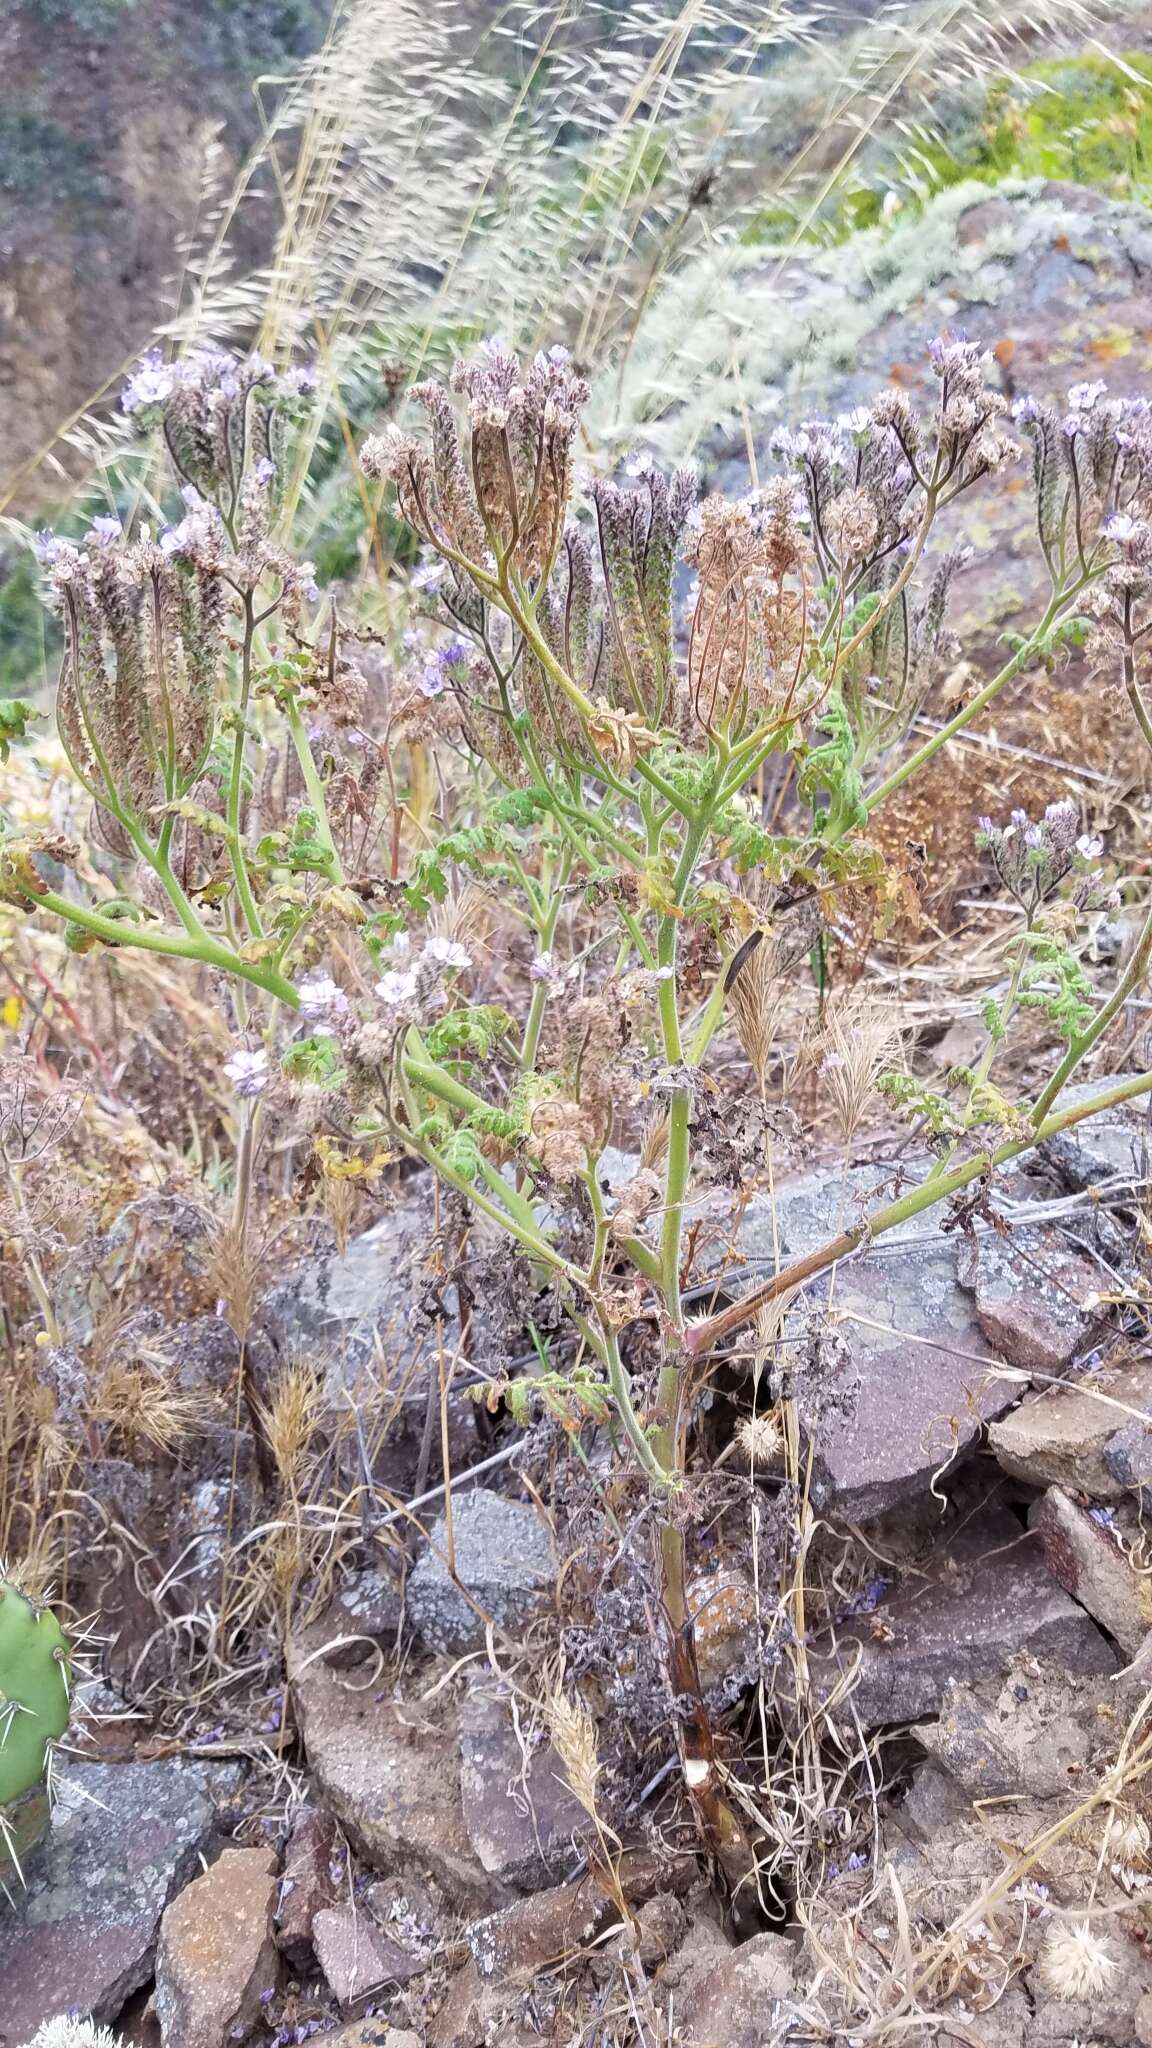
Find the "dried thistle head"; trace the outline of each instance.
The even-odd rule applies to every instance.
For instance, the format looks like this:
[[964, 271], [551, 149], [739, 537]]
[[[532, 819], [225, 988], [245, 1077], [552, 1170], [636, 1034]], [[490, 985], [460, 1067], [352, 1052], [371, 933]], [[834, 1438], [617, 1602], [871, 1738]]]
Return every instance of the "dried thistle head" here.
[[750, 1466], [765, 1467], [775, 1463], [780, 1457], [783, 1446], [783, 1436], [776, 1413], [771, 1411], [747, 1416], [736, 1430], [736, 1440], [740, 1454]]
[[536, 1106], [531, 1119], [531, 1148], [550, 1177], [561, 1184], [572, 1182], [586, 1169], [589, 1157], [596, 1145], [596, 1126], [587, 1109], [578, 1102], [550, 1098]]
[[855, 991], [828, 1004], [821, 1036], [823, 1049], [820, 1071], [835, 1105], [841, 1142], [849, 1146], [876, 1094], [878, 1082], [900, 1054], [902, 1039], [898, 1011], [878, 1001], [867, 991]]
[[1036, 1971], [1044, 1987], [1056, 1998], [1072, 2001], [1089, 2000], [1102, 1995], [1119, 1967], [1118, 1959], [1106, 1940], [1094, 1932], [1088, 1919], [1077, 1922], [1060, 1920], [1051, 1928], [1042, 1947]]
[[572, 1078], [574, 1096], [581, 1104], [607, 1114], [620, 1091], [622, 1055], [631, 1038], [632, 1025], [626, 1007], [610, 987], [599, 994], [575, 998], [567, 1007], [563, 1017], [565, 1068]]
[[627, 489], [607, 480], [597, 480], [592, 487], [606, 604], [610, 701], [615, 708], [632, 713], [640, 723], [680, 730], [684, 710], [673, 657], [673, 577], [680, 541], [697, 489], [695, 471], [681, 468], [670, 480], [651, 466], [640, 470], [635, 488]]
[[724, 733], [734, 740], [755, 727], [785, 726], [814, 708], [824, 688], [810, 671], [809, 587], [812, 552], [798, 519], [803, 506], [790, 479], [776, 478], [757, 496], [733, 503], [716, 494], [699, 507], [684, 554], [698, 571], [689, 629], [687, 688], [692, 716], [706, 734]]
[[[549, 572], [559, 549], [571, 487], [572, 448], [588, 389], [583, 379], [570, 372], [568, 352], [559, 346], [537, 354], [526, 368], [498, 341], [487, 341], [475, 362], [458, 361], [452, 370], [451, 387], [467, 399], [467, 438], [462, 440], [448, 394], [434, 381], [414, 386], [411, 396], [424, 408], [431, 426], [431, 453], [412, 435], [392, 426], [366, 442], [360, 456], [366, 475], [395, 482], [402, 514], [434, 547], [443, 543], [469, 563], [512, 562], [523, 576]], [[466, 589], [466, 574], [453, 567], [454, 577]]]

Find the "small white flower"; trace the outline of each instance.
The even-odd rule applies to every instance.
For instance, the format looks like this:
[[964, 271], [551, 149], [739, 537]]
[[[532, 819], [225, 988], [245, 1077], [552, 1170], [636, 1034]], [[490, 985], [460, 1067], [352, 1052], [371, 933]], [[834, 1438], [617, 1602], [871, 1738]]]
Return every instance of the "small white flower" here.
[[466, 969], [472, 966], [471, 957], [464, 946], [460, 943], [438, 934], [428, 939], [424, 950], [426, 957], [445, 967], [460, 969]]
[[1113, 513], [1104, 521], [1103, 532], [1107, 538], [1119, 544], [1123, 544], [1134, 541], [1145, 531], [1144, 523], [1124, 513]]
[[1071, 387], [1068, 393], [1068, 405], [1076, 412], [1090, 412], [1095, 406], [1099, 399], [1105, 395], [1108, 386], [1102, 379], [1089, 382], [1082, 382]]
[[300, 1016], [310, 1022], [318, 1022], [348, 1012], [348, 997], [330, 977], [321, 975], [302, 981], [298, 986]]
[[389, 1007], [399, 1007], [415, 998], [417, 987], [417, 977], [413, 970], [388, 970], [376, 985], [376, 992]]
[[1101, 838], [1087, 834], [1079, 836], [1076, 842], [1076, 851], [1083, 857], [1090, 860], [1098, 859], [1103, 852], [1103, 842]]
[[268, 1081], [268, 1053], [266, 1049], [246, 1050], [238, 1049], [224, 1062], [223, 1070], [232, 1083], [237, 1095], [243, 1098], [254, 1097], [264, 1091]]

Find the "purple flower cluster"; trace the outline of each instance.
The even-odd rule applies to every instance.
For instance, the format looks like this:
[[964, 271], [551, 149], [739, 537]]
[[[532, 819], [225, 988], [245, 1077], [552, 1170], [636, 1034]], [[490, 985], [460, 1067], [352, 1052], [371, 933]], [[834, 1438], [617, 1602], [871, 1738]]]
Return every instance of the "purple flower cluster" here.
[[1013, 810], [1008, 825], [999, 828], [989, 816], [979, 818], [978, 847], [989, 852], [1003, 886], [1030, 913], [1049, 898], [1075, 865], [1078, 854], [1091, 855], [1100, 845], [1081, 834], [1078, 808], [1068, 800], [1050, 804], [1039, 821], [1030, 820], [1025, 810]]

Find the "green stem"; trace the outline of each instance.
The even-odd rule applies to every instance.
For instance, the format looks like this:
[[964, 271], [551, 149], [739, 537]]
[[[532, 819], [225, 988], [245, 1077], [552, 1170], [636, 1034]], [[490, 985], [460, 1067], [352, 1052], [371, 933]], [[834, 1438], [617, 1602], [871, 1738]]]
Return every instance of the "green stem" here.
[[1147, 972], [1152, 953], [1152, 910], [1150, 908], [1130, 960], [1115, 989], [1082, 1034], [1076, 1038], [1035, 1104], [1031, 1114], [1034, 1124], [1043, 1119], [1077, 1068], [1107, 1029]]
[[316, 815], [318, 835], [330, 863], [329, 879], [338, 884], [343, 882], [343, 873], [328, 822], [325, 792], [296, 700], [289, 698], [286, 713], [293, 743], [311, 806]]
[[1087, 1118], [1152, 1091], [1152, 1071], [1116, 1084], [1084, 1104], [1043, 1117], [1026, 1138], [1010, 1141], [995, 1149], [981, 1151], [940, 1180], [926, 1182], [781, 1271], [727, 1310], [693, 1325], [687, 1333], [686, 1350], [694, 1358], [751, 1322], [762, 1307], [782, 1295], [787, 1294], [880, 1235], [914, 1218], [917, 1214], [961, 1191], [967, 1185]]
[[251, 936], [255, 939], [262, 937], [263, 928], [247, 868], [240, 832], [240, 816], [247, 731], [247, 718], [252, 686], [252, 661], [255, 621], [252, 592], [244, 594], [244, 633], [242, 646], [240, 699], [237, 707], [226, 811], [228, 851], [239, 901]]
[[155, 932], [124, 921], [111, 919], [72, 903], [52, 890], [28, 896], [30, 908], [47, 909], [67, 923], [75, 924], [115, 947], [130, 947], [199, 962], [255, 985], [295, 1009], [300, 1005], [296, 989], [267, 962], [250, 962], [205, 935]]
[[673, 1475], [662, 1465], [641, 1425], [633, 1404], [630, 1378], [621, 1358], [616, 1330], [602, 1319], [601, 1332], [608, 1377], [615, 1408], [640, 1468], [654, 1485], [666, 1493], [674, 1482]]
[[1052, 626], [1090, 579], [1081, 577], [1074, 585], [1055, 593], [1042, 619], [1024, 644], [1004, 667], [949, 721], [887, 777], [885, 781], [867, 798], [867, 808], [871, 813], [906, 782], [951, 739], [968, 726], [1021, 670], [1038, 650]]

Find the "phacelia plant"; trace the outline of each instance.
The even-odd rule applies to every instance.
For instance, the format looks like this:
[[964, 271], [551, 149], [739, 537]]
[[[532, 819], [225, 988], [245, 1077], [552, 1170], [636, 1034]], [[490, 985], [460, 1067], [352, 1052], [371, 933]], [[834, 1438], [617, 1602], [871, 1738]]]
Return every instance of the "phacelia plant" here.
[[[225, 1068], [242, 1103], [241, 1198], [261, 1115], [290, 1094], [322, 1123], [321, 1170], [357, 1147], [423, 1159], [464, 1215], [505, 1234], [508, 1297], [546, 1288], [578, 1337], [579, 1371], [546, 1378], [549, 1411], [610, 1426], [649, 1493], [666, 1658], [688, 1785], [705, 1835], [722, 1859], [740, 1856], [701, 1699], [679, 1498], [704, 1360], [777, 1297], [1101, 1105], [1152, 1090], [1152, 1073], [1126, 1079], [1070, 1110], [1058, 1098], [1148, 967], [1150, 922], [1106, 1002], [1098, 1001], [1079, 964], [1084, 921], [1105, 901], [1096, 856], [1070, 805], [981, 827], [982, 842], [1022, 918], [1008, 992], [988, 1007], [985, 1051], [937, 1097], [899, 1076], [890, 1084], [936, 1152], [926, 1179], [736, 1301], [692, 1321], [686, 1208], [716, 1170], [717, 1143], [702, 1066], [726, 1015], [742, 1030], [760, 1088], [750, 1167], [767, 1136], [765, 992], [815, 946], [841, 892], [891, 885], [870, 828], [878, 808], [1028, 665], [1051, 664], [1073, 637], [1114, 677], [1151, 743], [1146, 691], [1152, 616], [1152, 413], [1079, 386], [1065, 411], [1023, 400], [1014, 424], [1032, 444], [1038, 539], [1051, 582], [1047, 607], [995, 676], [921, 746], [907, 738], [949, 643], [946, 608], [958, 555], [928, 551], [940, 515], [1023, 453], [975, 345], [933, 343], [937, 401], [923, 414], [894, 386], [869, 407], [776, 438], [777, 473], [746, 499], [703, 498], [689, 471], [578, 482], [573, 468], [586, 387], [561, 347], [523, 364], [497, 343], [412, 394], [426, 431], [392, 425], [362, 448], [365, 484], [390, 492], [422, 556], [410, 579], [425, 622], [391, 638], [321, 597], [280, 536], [290, 434], [309, 401], [309, 376], [208, 351], [171, 365], [152, 354], [126, 389], [124, 409], [164, 437], [184, 501], [173, 525], [130, 535], [103, 519], [81, 545], [44, 537], [40, 554], [67, 635], [57, 723], [74, 772], [90, 798], [102, 877], [67, 838], [7, 839], [1, 857], [7, 899], [62, 920], [74, 949], [141, 947], [199, 962], [235, 990], [236, 1047]], [[1035, 1102], [1008, 1104], [993, 1076], [1013, 1016], [1039, 1004], [1067, 1048]], [[468, 893], [496, 889], [523, 942], [496, 965], [479, 952]], [[639, 1104], [650, 1121], [636, 1168], [610, 1196], [602, 1155]], [[630, 1380], [625, 1333], [643, 1319], [658, 1332], [660, 1367], [642, 1399]], [[432, 759], [450, 764], [455, 812], [438, 837]], [[770, 763], [794, 799], [772, 809], [760, 793]]]

